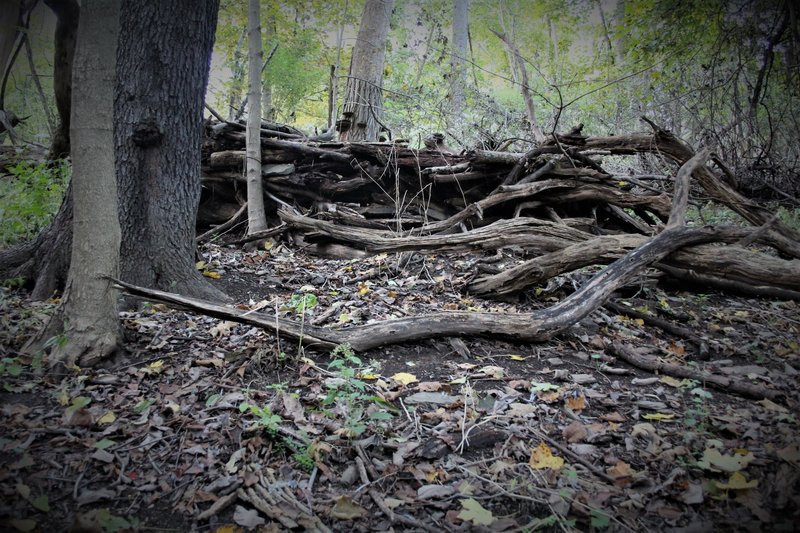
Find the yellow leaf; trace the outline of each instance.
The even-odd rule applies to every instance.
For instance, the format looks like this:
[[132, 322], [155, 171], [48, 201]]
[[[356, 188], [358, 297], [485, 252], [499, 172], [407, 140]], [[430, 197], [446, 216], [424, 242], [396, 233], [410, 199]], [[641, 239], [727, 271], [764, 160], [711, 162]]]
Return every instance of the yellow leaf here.
[[624, 187], [628, 185], [628, 182], [624, 180], [619, 180], [618, 182], [618, 186], [620, 187]]
[[744, 490], [756, 487], [758, 484], [758, 480], [747, 481], [747, 478], [739, 472], [733, 472], [731, 475], [727, 483], [719, 482], [715, 482], [716, 486], [721, 489], [736, 490]]
[[375, 380], [381, 377], [377, 374], [369, 373], [358, 373], [357, 377], [364, 380]]
[[204, 271], [202, 276], [213, 279], [220, 279], [221, 275], [217, 272], [209, 271]]
[[642, 415], [642, 418], [649, 420], [661, 421], [674, 419], [675, 414], [659, 413], [648, 414]]
[[401, 372], [393, 375], [392, 379], [401, 384], [405, 386], [418, 381], [417, 377], [409, 373]]
[[143, 369], [144, 372], [149, 375], [162, 373], [160, 372], [163, 371], [164, 360], [158, 360], [151, 363], [144, 368]]
[[364, 296], [370, 292], [371, 290], [367, 284], [365, 283], [359, 283], [358, 286], [358, 293], [360, 296]]
[[201, 270], [204, 269], [207, 264], [206, 261], [201, 261], [203, 260], [196, 262], [196, 264], [195, 266], [197, 270]]
[[645, 323], [643, 319], [639, 318], [637, 318], [633, 320], [633, 323], [640, 327], [644, 326]]
[[107, 425], [113, 423], [116, 419], [116, 415], [111, 411], [109, 411], [101, 417], [98, 421], [98, 424], [103, 425]]
[[58, 399], [58, 403], [62, 406], [66, 406], [70, 404], [70, 398], [68, 394], [66, 389], [62, 389], [59, 393]]
[[528, 358], [527, 357], [519, 355], [510, 355], [510, 359], [516, 361], [524, 361]]
[[533, 469], [557, 469], [564, 465], [564, 460], [557, 456], [553, 456], [550, 448], [543, 442], [536, 447], [532, 449], [529, 464]]

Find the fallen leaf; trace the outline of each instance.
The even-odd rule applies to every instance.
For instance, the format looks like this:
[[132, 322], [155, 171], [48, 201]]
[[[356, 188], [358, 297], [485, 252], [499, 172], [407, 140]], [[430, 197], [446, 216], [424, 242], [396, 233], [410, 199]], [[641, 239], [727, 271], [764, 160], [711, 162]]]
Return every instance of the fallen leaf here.
[[157, 360], [142, 368], [142, 372], [147, 375], [156, 375], [161, 373], [163, 369], [164, 361], [162, 360]]
[[564, 465], [564, 461], [562, 458], [553, 455], [551, 449], [543, 442], [536, 447], [532, 449], [529, 464], [533, 469], [558, 469]]
[[766, 398], [762, 400], [757, 402], [755, 402], [770, 410], [783, 413], [789, 413], [788, 409]]
[[238, 525], [249, 528], [254, 528], [261, 525], [263, 525], [267, 522], [260, 516], [256, 510], [249, 510], [237, 504], [233, 518]]
[[491, 512], [480, 505], [480, 503], [471, 498], [461, 500], [462, 509], [458, 516], [461, 520], [468, 521], [476, 525], [482, 525], [487, 526], [491, 524], [495, 521], [495, 518]]
[[402, 385], [406, 386], [410, 384], [418, 381], [416, 376], [412, 374], [403, 372], [395, 373], [391, 378]]
[[100, 425], [107, 425], [112, 423], [116, 420], [116, 416], [112, 411], [108, 411], [96, 422]]
[[800, 450], [798, 450], [797, 446], [791, 445], [784, 448], [776, 450], [778, 457], [787, 462], [796, 464], [796, 463], [800, 462]]
[[576, 420], [571, 423], [563, 429], [562, 434], [566, 441], [570, 443], [575, 443], [580, 441], [584, 439], [588, 434], [586, 427], [580, 422]]
[[421, 382], [417, 385], [417, 389], [422, 392], [434, 392], [439, 391], [442, 387], [442, 383], [437, 381], [431, 382]]
[[492, 365], [488, 365], [481, 368], [476, 373], [482, 374], [495, 379], [502, 379], [505, 374], [505, 369], [501, 367]]
[[351, 497], [346, 494], [335, 499], [335, 503], [330, 515], [341, 520], [351, 520], [359, 518], [367, 514], [367, 511], [357, 503], [353, 501]]
[[206, 271], [202, 272], [203, 276], [211, 279], [220, 279], [221, 277], [220, 273], [212, 271]]
[[696, 464], [705, 469], [715, 471], [736, 472], [746, 467], [754, 458], [753, 453], [726, 455], [722, 454], [717, 448], [707, 448], [704, 452], [702, 457]]
[[646, 414], [642, 415], [642, 419], [660, 421], [668, 420], [672, 420], [675, 416], [674, 414], [662, 413], [652, 413], [650, 414]]
[[612, 466], [607, 469], [607, 473], [611, 476], [615, 478], [624, 478], [632, 476], [634, 472], [629, 464], [628, 464], [623, 461], [619, 460], [616, 464]]
[[733, 472], [731, 475], [727, 483], [719, 482], [715, 482], [716, 486], [721, 489], [732, 490], [744, 490], [756, 487], [758, 484], [758, 480], [747, 481], [747, 478], [739, 472]]
[[585, 409], [586, 405], [585, 397], [582, 395], [578, 396], [570, 396], [565, 399], [565, 403], [566, 407], [573, 411], [579, 411]]

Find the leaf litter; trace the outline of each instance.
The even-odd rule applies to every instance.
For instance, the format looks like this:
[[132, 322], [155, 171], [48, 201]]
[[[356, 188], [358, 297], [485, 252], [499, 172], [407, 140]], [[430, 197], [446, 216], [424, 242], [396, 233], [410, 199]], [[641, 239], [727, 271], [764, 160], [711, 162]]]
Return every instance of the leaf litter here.
[[[85, 370], [56, 379], [39, 376], [36, 361], [23, 361], [16, 350], [53, 310], [54, 303], [29, 303], [21, 293], [3, 289], [1, 301], [2, 399], [0, 446], [0, 522], [6, 530], [144, 531], [155, 528], [207, 531], [489, 531], [588, 530], [791, 529], [800, 517], [800, 457], [797, 426], [800, 311], [796, 303], [685, 293], [647, 287], [620, 302], [639, 312], [657, 313], [695, 331], [691, 342], [603, 308], [550, 343], [516, 345], [491, 339], [450, 338], [354, 353], [345, 346], [331, 353], [317, 353], [254, 328], [147, 304], [121, 314], [128, 352], [103, 369]], [[477, 259], [471, 254], [377, 256], [356, 261], [311, 258], [281, 245], [249, 254], [209, 244], [203, 266], [219, 276], [208, 278], [235, 297], [241, 309], [264, 309], [316, 325], [339, 327], [447, 309], [517, 313], [545, 306], [560, 294], [537, 290], [522, 299], [501, 302], [468, 297], [461, 292]], [[749, 399], [696, 380], [646, 372], [615, 357], [609, 346], [618, 340], [652, 358], [746, 381], [780, 394], [779, 399]], [[692, 342], [699, 339], [707, 347], [701, 354]]]

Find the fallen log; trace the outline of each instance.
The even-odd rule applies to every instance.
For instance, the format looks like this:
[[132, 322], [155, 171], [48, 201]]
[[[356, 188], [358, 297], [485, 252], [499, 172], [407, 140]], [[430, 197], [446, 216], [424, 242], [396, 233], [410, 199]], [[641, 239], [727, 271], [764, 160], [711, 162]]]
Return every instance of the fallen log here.
[[662, 374], [677, 378], [695, 380], [723, 391], [750, 398], [759, 399], [767, 398], [773, 401], [781, 402], [785, 395], [779, 391], [743, 381], [680, 365], [668, 363], [656, 357], [648, 357], [637, 350], [620, 342], [615, 342], [607, 348], [614, 356], [638, 368], [658, 374]]

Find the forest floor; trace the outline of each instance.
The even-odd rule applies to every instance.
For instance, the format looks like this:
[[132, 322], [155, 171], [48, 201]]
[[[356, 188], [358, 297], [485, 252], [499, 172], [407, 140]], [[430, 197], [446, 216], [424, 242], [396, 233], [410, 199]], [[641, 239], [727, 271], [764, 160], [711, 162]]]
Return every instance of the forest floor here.
[[[693, 330], [693, 342], [603, 308], [546, 344], [512, 344], [489, 338], [446, 338], [353, 354], [346, 346], [329, 353], [298, 349], [297, 343], [254, 328], [148, 304], [122, 313], [126, 352], [103, 369], [86, 370], [56, 379], [37, 376], [34, 366], [14, 358], [21, 342], [41, 324], [56, 302], [32, 303], [21, 290], [0, 291], [0, 403], [0, 523], [5, 530], [96, 531], [499, 531], [588, 530], [630, 531], [795, 530], [800, 520], [800, 444], [797, 415], [800, 404], [800, 304], [686, 291], [655, 284], [648, 278], [616, 302]], [[587, 276], [566, 278], [564, 285], [529, 291], [524, 298], [499, 302], [468, 297], [461, 292], [481, 257], [471, 254], [378, 256], [357, 260], [319, 259], [283, 245], [250, 253], [207, 245], [204, 273], [239, 304], [330, 327], [454, 309], [515, 313], [549, 306]], [[621, 342], [658, 361], [720, 374], [782, 393], [779, 401], [744, 398], [700, 382], [649, 373], [612, 358], [611, 342]], [[505, 250], [494, 265], [511, 264], [518, 259]]]

